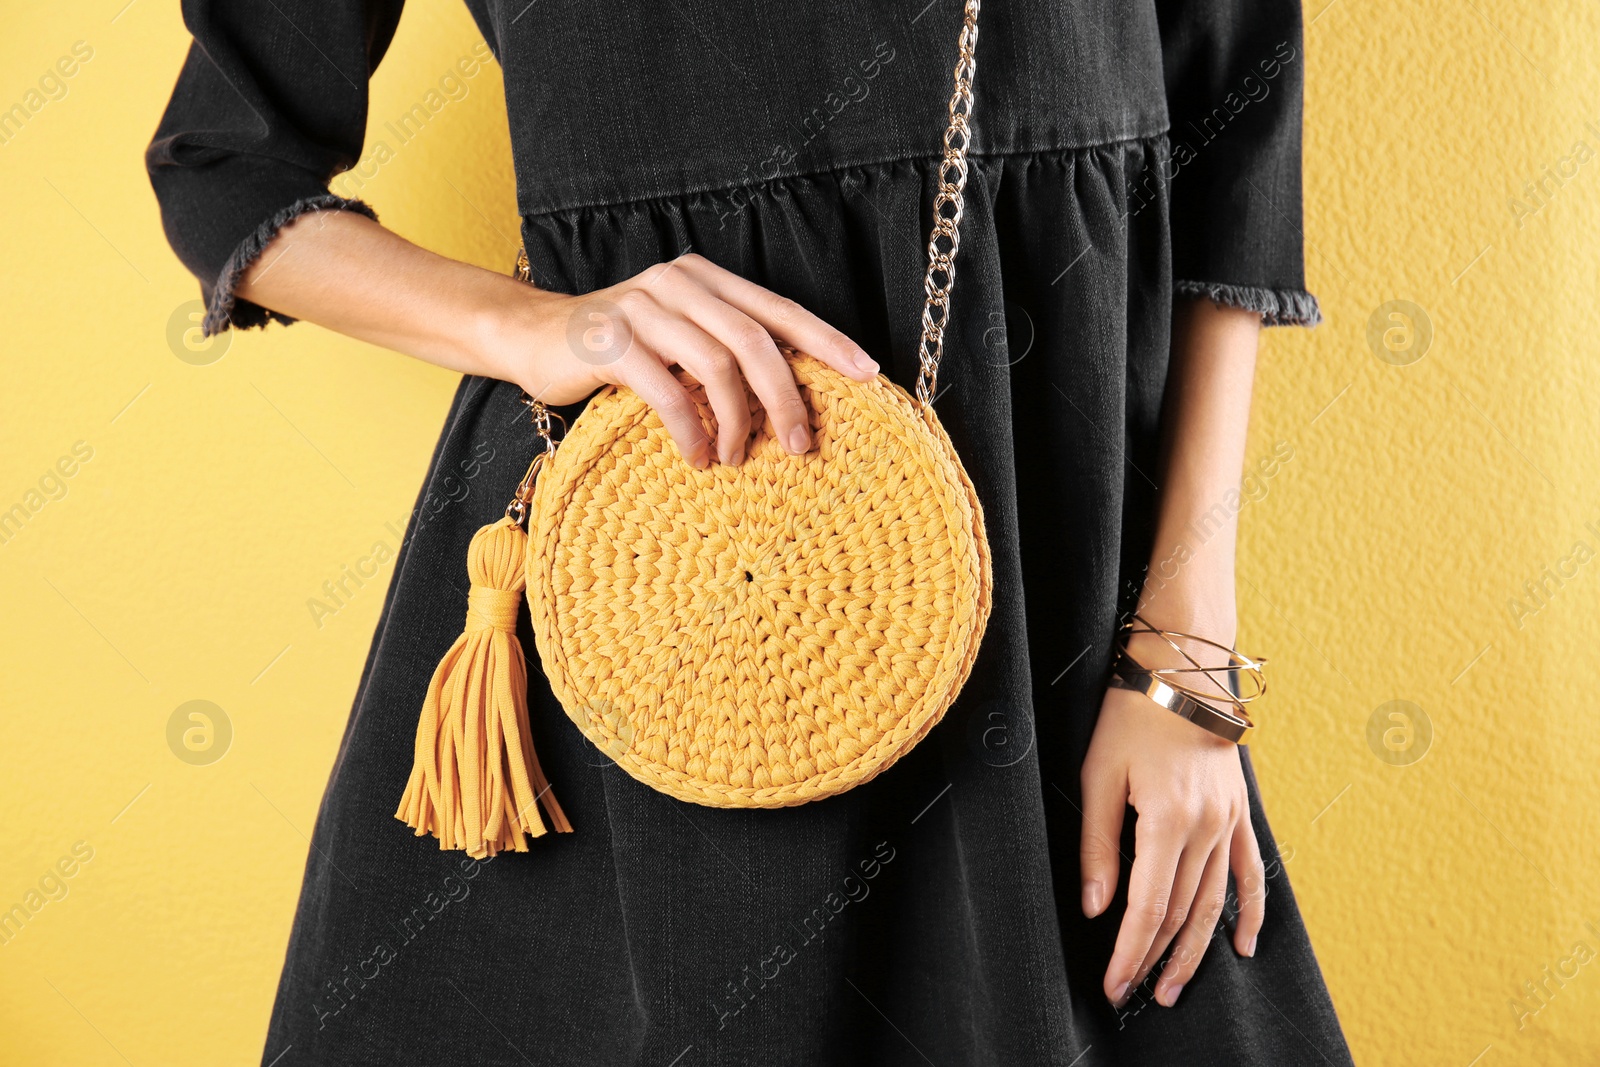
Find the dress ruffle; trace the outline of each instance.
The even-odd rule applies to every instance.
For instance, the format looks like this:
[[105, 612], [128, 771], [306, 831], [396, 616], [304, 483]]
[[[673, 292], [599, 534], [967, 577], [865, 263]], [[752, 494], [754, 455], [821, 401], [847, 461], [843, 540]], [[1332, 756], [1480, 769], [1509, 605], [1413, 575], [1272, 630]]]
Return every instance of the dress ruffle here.
[[1204, 298], [1219, 304], [1259, 313], [1265, 326], [1293, 325], [1313, 327], [1323, 321], [1317, 300], [1311, 293], [1297, 289], [1280, 289], [1178, 279], [1174, 284], [1174, 297], [1179, 298]]

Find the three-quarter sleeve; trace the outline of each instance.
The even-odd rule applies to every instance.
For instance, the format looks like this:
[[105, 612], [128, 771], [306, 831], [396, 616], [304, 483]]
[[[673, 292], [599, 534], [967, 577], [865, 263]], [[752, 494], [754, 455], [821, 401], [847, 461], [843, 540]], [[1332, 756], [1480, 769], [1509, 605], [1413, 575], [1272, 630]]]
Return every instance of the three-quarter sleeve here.
[[355, 165], [362, 147], [367, 119], [369, 78], [394, 36], [403, 0], [274, 0], [268, 3], [241, 3], [236, 0], [183, 0], [183, 16], [193, 40], [168, 105], [146, 154], [146, 164], [169, 242], [180, 259], [198, 277], [206, 307], [203, 330], [207, 337], [230, 326], [250, 327], [294, 320], [234, 296], [240, 277], [282, 227], [307, 212], [326, 209], [352, 210], [377, 219], [370, 205], [329, 193], [328, 180]]
[[1171, 148], [1171, 221], [1175, 296], [1205, 298], [1260, 313], [1266, 325], [1314, 325], [1321, 320], [1316, 298], [1305, 290], [1302, 227], [1301, 138], [1304, 61], [1299, 0], [1155, 0], [1162, 41]]

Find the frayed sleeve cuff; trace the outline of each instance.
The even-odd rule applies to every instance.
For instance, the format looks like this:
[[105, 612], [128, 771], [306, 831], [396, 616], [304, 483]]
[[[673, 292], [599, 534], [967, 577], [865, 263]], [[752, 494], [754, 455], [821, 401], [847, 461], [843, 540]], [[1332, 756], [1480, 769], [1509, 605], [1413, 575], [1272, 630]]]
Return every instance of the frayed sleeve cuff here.
[[1259, 313], [1264, 326], [1315, 326], [1323, 320], [1316, 297], [1301, 289], [1278, 289], [1186, 280], [1174, 282], [1174, 298], [1205, 298], [1219, 304]]
[[266, 219], [235, 248], [221, 270], [208, 298], [202, 331], [204, 337], [211, 337], [231, 327], [256, 328], [273, 321], [289, 324], [297, 320], [235, 296], [235, 290], [244, 274], [283, 228], [303, 215], [322, 210], [349, 210], [378, 221], [376, 211], [365, 202], [326, 193], [303, 198], [277, 211]]

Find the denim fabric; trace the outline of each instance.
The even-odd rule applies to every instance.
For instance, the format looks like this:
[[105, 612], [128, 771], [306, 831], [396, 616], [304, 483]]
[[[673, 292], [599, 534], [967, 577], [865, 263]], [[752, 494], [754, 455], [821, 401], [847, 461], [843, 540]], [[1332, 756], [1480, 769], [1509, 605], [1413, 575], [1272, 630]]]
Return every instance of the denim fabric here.
[[[1118, 618], [1135, 600], [1154, 533], [1155, 467], [1173, 297], [1182, 286], [1292, 314], [1316, 309], [1301, 285], [1298, 229], [1298, 78], [1288, 62], [1183, 163], [1166, 126], [1174, 85], [1207, 95], [1253, 67], [1258, 25], [1275, 24], [1298, 51], [1298, 12], [1278, 4], [1206, 5], [1189, 24], [1167, 5], [991, 1], [980, 33], [978, 135], [938, 409], [981, 497], [993, 553], [995, 609], [963, 696], [916, 750], [870, 783], [829, 800], [778, 811], [724, 811], [682, 804], [635, 782], [581, 738], [531, 661], [530, 716], [537, 749], [576, 831], [481, 864], [439, 850], [392, 818], [410, 768], [416, 717], [434, 665], [460, 629], [466, 544], [501, 509], [526, 466], [533, 443], [516, 387], [469, 376], [459, 388], [410, 524], [318, 820], [262, 1061], [275, 1066], [372, 1064], [1062, 1067], [1351, 1063], [1246, 761], [1252, 815], [1270, 873], [1267, 918], [1254, 959], [1239, 959], [1220, 935], [1174, 1010], [1155, 1006], [1148, 982], [1119, 1013], [1099, 988], [1124, 905], [1128, 869], [1108, 914], [1086, 921], [1079, 906], [1080, 765], [1095, 723]], [[770, 5], [672, 0], [661, 6], [517, 1], [472, 7], [505, 66], [523, 231], [537, 283], [567, 293], [603, 287], [690, 249], [798, 301], [857, 338], [901, 386], [913, 383], [934, 162], [959, 13], [955, 3]], [[361, 103], [335, 72], [269, 18], [194, 2], [185, 9], [206, 47], [192, 54], [150, 159], [172, 241], [213, 297], [270, 221], [322, 191], [316, 183], [359, 151], [359, 123], [305, 112]], [[377, 62], [393, 29], [393, 11], [277, 0], [284, 12], [313, 24], [321, 51], [352, 76]], [[240, 118], [234, 135], [199, 90], [239, 78], [268, 133]], [[1210, 192], [1188, 211], [1237, 210], [1247, 233], [1176, 217], [1183, 182]], [[887, 41], [866, 95], [836, 109], [826, 99]], [[794, 156], [771, 174], [759, 169], [785, 136]], [[813, 103], [830, 113], [807, 141], [803, 117]], [[239, 326], [265, 317], [240, 301], [228, 312]], [[1255, 211], [1254, 186], [1284, 213]], [[1122, 851], [1134, 853], [1132, 813]]]
[[[925, 158], [938, 151], [961, 11], [958, 1], [776, 4], [753, 0], [680, 0], [652, 6], [617, 0], [468, 0], [467, 5], [503, 68], [519, 206], [524, 216], [740, 186], [873, 163]], [[992, 156], [1046, 152], [1146, 138], [1171, 129], [1171, 162], [1123, 193], [1130, 213], [1149, 203], [1157, 185], [1171, 185], [1174, 276], [1197, 294], [1263, 312], [1268, 324], [1314, 324], [1315, 300], [1304, 292], [1300, 222], [1300, 105], [1304, 63], [1298, 5], [1280, 0], [1138, 0], [1115, 4], [1028, 0], [991, 4], [981, 19], [974, 153]], [[199, 280], [209, 307], [206, 332], [286, 318], [231, 297], [232, 283], [278, 228], [301, 211], [325, 208], [326, 181], [358, 162], [367, 118], [367, 80], [393, 40], [401, 0], [285, 0], [264, 6], [185, 0], [185, 21], [196, 37], [146, 159], [170, 243]]]

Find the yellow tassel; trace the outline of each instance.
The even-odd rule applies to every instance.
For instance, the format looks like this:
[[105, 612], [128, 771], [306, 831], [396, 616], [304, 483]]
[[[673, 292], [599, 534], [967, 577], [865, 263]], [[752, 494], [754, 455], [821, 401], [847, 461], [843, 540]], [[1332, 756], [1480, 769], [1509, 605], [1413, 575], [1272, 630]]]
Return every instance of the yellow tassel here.
[[459, 849], [480, 860], [507, 848], [527, 852], [526, 834], [537, 838], [547, 832], [537, 807], [542, 804], [555, 832], [571, 832], [571, 827], [556, 801], [534, 753], [528, 719], [526, 660], [515, 630], [525, 583], [526, 536], [519, 523], [507, 518], [481, 528], [473, 537], [467, 557], [471, 584], [465, 630], [442, 659], [432, 679], [419, 720], [413, 769], [396, 817], [414, 828], [417, 836], [433, 833], [443, 849]]

